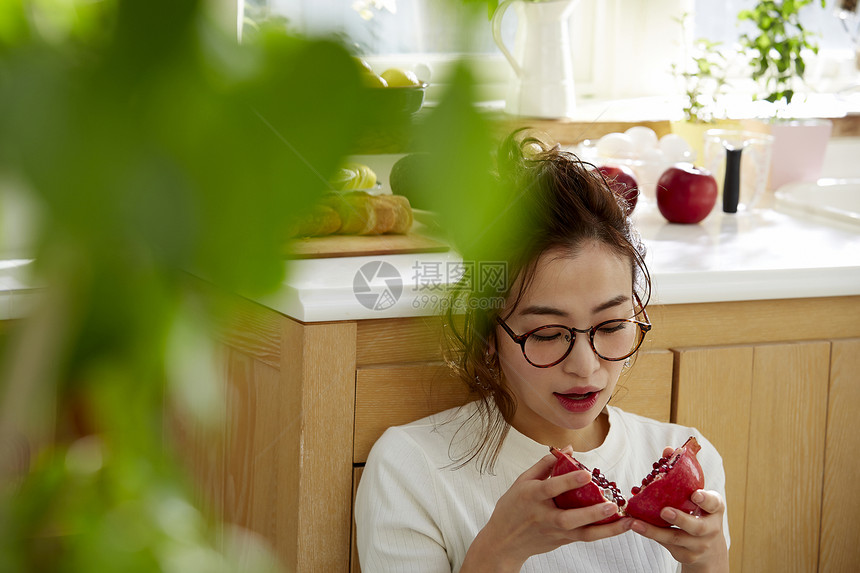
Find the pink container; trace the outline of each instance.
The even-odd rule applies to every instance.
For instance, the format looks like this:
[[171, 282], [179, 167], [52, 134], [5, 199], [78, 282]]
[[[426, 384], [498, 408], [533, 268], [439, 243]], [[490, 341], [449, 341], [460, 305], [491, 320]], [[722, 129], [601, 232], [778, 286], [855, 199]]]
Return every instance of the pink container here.
[[797, 120], [780, 121], [772, 123], [770, 132], [773, 137], [771, 172], [769, 189], [776, 190], [788, 183], [817, 181], [820, 176], [826, 148], [832, 129], [832, 121], [824, 119], [803, 119]]

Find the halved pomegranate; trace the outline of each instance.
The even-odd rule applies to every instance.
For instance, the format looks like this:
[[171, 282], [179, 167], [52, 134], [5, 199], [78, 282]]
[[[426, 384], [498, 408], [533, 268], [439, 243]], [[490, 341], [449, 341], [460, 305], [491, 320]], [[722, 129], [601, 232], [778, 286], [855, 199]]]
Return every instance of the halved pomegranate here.
[[592, 472], [592, 482], [581, 487], [565, 492], [553, 499], [560, 509], [586, 507], [608, 500], [618, 504], [618, 513], [596, 523], [600, 524], [613, 522], [625, 514], [660, 527], [672, 527], [658, 515], [663, 507], [671, 507], [695, 515], [700, 513], [700, 508], [689, 499], [696, 490], [704, 488], [704, 475], [695, 454], [702, 448], [694, 437], [690, 437], [683, 445], [668, 456], [664, 456], [654, 463], [652, 471], [642, 480], [642, 485], [632, 488], [630, 501], [625, 500], [614, 482], [607, 480], [598, 469], [590, 470], [571, 456], [572, 450], [565, 451], [550, 447], [557, 460], [550, 475], [555, 476], [577, 470], [584, 470]]
[[592, 481], [580, 487], [565, 492], [554, 498], [557, 507], [564, 509], [570, 509], [591, 506], [607, 500], [618, 504], [618, 512], [596, 523], [599, 524], [610, 523], [619, 519], [623, 516], [623, 508], [626, 502], [616, 484], [607, 480], [598, 469], [590, 470], [571, 456], [572, 450], [564, 451], [551, 447], [550, 450], [557, 459], [550, 475], [556, 476], [579, 470], [589, 471], [592, 475]]
[[694, 436], [690, 438], [669, 456], [662, 457], [659, 461], [654, 463], [652, 471], [643, 479], [641, 485], [632, 489], [632, 496], [628, 502], [626, 512], [631, 516], [661, 527], [671, 526], [658, 515], [663, 507], [672, 507], [689, 514], [695, 514], [701, 509], [689, 499], [692, 493], [704, 487], [704, 478], [702, 469], [695, 455], [701, 448]]

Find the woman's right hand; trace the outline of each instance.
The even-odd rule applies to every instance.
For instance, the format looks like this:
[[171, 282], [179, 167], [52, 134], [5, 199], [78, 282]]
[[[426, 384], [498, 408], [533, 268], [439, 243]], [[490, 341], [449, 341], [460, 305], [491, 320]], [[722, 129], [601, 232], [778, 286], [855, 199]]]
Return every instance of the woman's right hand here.
[[505, 572], [518, 572], [530, 556], [547, 552], [575, 541], [592, 541], [617, 535], [629, 529], [632, 519], [622, 519], [605, 525], [590, 525], [617, 512], [617, 506], [612, 501], [584, 508], [564, 510], [557, 508], [552, 498], [566, 491], [585, 485], [592, 480], [588, 471], [576, 471], [548, 479], [557, 458], [549, 454], [519, 476], [506, 493], [499, 499], [487, 524], [478, 534], [470, 546], [460, 573], [473, 573], [482, 571]]

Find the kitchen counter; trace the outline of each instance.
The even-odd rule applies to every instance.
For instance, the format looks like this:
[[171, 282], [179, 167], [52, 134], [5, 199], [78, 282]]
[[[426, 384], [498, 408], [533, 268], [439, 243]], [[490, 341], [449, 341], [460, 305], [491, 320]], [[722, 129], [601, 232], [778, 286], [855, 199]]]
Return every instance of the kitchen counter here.
[[[652, 303], [667, 305], [690, 303], [860, 295], [860, 227], [793, 215], [766, 208], [731, 215], [720, 212], [719, 205], [700, 225], [671, 225], [661, 217], [654, 202], [645, 196], [632, 216], [647, 249], [646, 259], [653, 281]], [[298, 260], [290, 262], [290, 272], [281, 290], [255, 300], [272, 309], [303, 322], [318, 322], [434, 315], [444, 308], [447, 291], [465, 267], [462, 258], [453, 250], [446, 253], [428, 253]], [[0, 319], [21, 318], [37, 290], [27, 282], [28, 260], [0, 261]], [[370, 297], [364, 304], [355, 296], [363, 287]]]
[[[771, 209], [760, 209], [731, 215], [722, 213], [718, 207], [699, 225], [678, 225], [666, 223], [652, 201], [641, 201], [634, 212], [634, 222], [647, 249], [646, 261], [652, 274], [653, 288], [652, 304], [669, 304], [860, 295], [860, 228], [794, 216]], [[457, 276], [462, 267], [460, 255], [452, 251], [448, 253], [322, 259], [294, 261], [290, 275], [280, 292], [258, 300], [269, 307], [303, 322], [369, 319], [428, 315], [439, 311], [450, 283], [446, 275]], [[396, 302], [389, 299], [377, 309], [364, 307], [355, 296], [357, 274], [362, 266], [380, 261], [390, 264], [390, 274], [367, 282], [370, 291], [382, 294], [387, 288]]]
[[666, 223], [653, 204], [646, 204], [634, 219], [648, 250], [646, 260], [652, 273], [654, 285], [653, 302], [663, 304], [840, 296], [860, 294], [860, 228], [789, 215], [772, 209], [759, 209], [732, 215], [721, 212], [718, 207], [699, 225], [678, 225]]
[[[766, 195], [758, 209], [732, 215], [721, 213], [719, 200], [713, 212], [699, 225], [670, 225], [658, 212], [653, 195], [645, 192], [632, 216], [647, 249], [646, 261], [653, 277], [652, 303], [663, 305], [860, 295], [860, 225], [816, 217], [810, 213], [782, 212], [775, 208], [773, 192]], [[289, 262], [288, 278], [277, 292], [254, 300], [280, 313], [305, 323], [434, 315], [444, 308], [448, 288], [470, 264], [453, 251], [431, 253], [296, 260]], [[24, 317], [39, 291], [31, 276], [29, 259], [0, 260], [0, 320]], [[860, 179], [854, 159], [860, 147], [860, 137], [830, 139], [821, 177]], [[364, 288], [363, 302], [356, 296]]]
[[[719, 199], [712, 213], [699, 225], [670, 225], [658, 212], [653, 193], [644, 193], [632, 217], [647, 249], [646, 261], [652, 276], [652, 303], [663, 305], [860, 295], [860, 226], [804, 213], [779, 211], [772, 192], [765, 195], [757, 209], [732, 215], [721, 212]], [[388, 277], [378, 277], [367, 285], [371, 293], [384, 294], [392, 282], [391, 296], [379, 309], [367, 308], [358, 301], [354, 291], [358, 269], [381, 260], [379, 256], [295, 261], [283, 289], [258, 301], [301, 322], [314, 322], [405, 317], [435, 314], [444, 308], [446, 291], [464, 265], [457, 252], [390, 256], [383, 260], [392, 266]], [[855, 158], [860, 147], [860, 137], [835, 137], [829, 142], [821, 177], [859, 179]]]

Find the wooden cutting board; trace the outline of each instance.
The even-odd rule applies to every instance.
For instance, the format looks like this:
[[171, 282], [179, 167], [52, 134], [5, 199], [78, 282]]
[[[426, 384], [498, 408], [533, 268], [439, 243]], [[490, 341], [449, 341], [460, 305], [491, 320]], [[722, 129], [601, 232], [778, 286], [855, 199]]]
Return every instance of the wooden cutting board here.
[[416, 233], [414, 228], [408, 235], [383, 235], [373, 236], [339, 235], [296, 239], [287, 244], [287, 258], [296, 259], [324, 258], [362, 256], [440, 252], [445, 252], [449, 250], [449, 246], [444, 242]]

